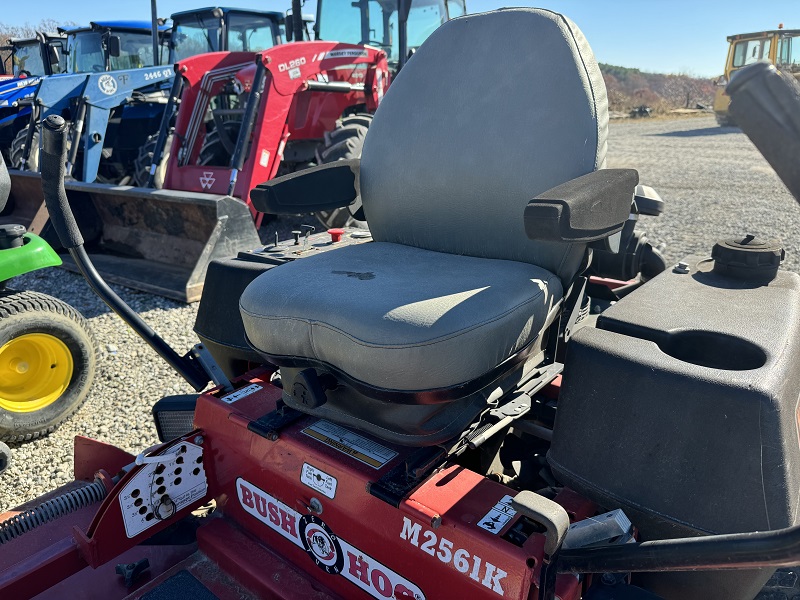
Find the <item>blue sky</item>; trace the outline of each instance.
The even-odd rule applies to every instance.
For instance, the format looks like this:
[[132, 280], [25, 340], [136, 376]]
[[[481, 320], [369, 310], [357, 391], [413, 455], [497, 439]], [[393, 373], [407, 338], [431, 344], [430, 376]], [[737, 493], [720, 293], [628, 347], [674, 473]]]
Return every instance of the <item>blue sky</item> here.
[[[554, 0], [549, 3], [544, 0], [530, 5], [541, 6], [562, 12], [574, 20], [585, 33], [599, 61], [657, 72], [685, 72], [701, 76], [714, 76], [721, 73], [727, 49], [726, 35], [775, 28], [782, 22], [788, 28], [800, 28], [797, 0], [772, 0], [764, 4], [741, 0], [714, 1], [702, 0]], [[45, 15], [83, 23], [94, 19], [149, 18], [150, 2], [146, 0], [120, 0], [106, 4], [81, 1], [68, 3], [61, 0], [37, 0], [35, 15]], [[1, 21], [10, 24], [36, 23], [37, 18], [31, 16], [30, 3], [5, 0]], [[205, 5], [208, 0], [159, 0], [159, 16], [167, 16], [171, 13]], [[289, 0], [237, 0], [229, 5], [283, 11], [289, 7]], [[517, 4], [503, 0], [467, 0], [469, 12], [477, 12]], [[308, 0], [304, 12], [313, 12], [314, 0]]]

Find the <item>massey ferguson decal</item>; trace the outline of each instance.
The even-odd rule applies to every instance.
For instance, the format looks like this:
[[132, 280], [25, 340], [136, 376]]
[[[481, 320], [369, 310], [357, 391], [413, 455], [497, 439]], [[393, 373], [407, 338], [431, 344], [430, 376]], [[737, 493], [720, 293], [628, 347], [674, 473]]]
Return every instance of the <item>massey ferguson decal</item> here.
[[462, 548], [454, 548], [454, 543], [444, 537], [439, 537], [431, 530], [425, 529], [419, 524], [404, 516], [403, 527], [399, 537], [427, 554], [435, 557], [443, 563], [453, 566], [456, 570], [500, 595], [504, 597], [504, 589], [501, 581], [507, 576], [507, 572]]
[[332, 575], [340, 575], [376, 599], [394, 598], [400, 600], [425, 600], [425, 596], [417, 586], [389, 568], [337, 536], [318, 516], [301, 514], [244, 479], [238, 478], [236, 484], [239, 501], [244, 510], [285, 538], [304, 550], [319, 568]]
[[203, 175], [199, 179], [202, 189], [211, 189], [216, 180], [213, 172], [203, 172]]

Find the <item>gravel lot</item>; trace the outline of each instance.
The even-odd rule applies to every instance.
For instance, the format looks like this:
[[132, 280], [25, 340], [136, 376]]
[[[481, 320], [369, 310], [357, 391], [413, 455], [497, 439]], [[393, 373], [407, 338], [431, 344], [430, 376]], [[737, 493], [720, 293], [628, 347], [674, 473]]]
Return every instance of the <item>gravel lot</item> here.
[[[650, 238], [666, 244], [664, 251], [671, 262], [691, 253], [709, 253], [714, 240], [748, 233], [780, 239], [787, 251], [786, 267], [796, 271], [800, 266], [800, 213], [793, 199], [759, 153], [738, 129], [719, 128], [712, 117], [665, 121], [659, 120], [612, 123], [609, 147], [609, 167], [630, 167], [639, 169], [641, 181], [654, 187], [666, 202], [666, 213], [658, 218], [643, 218], [643, 226]], [[45, 292], [71, 303], [88, 318], [101, 347], [98, 375], [87, 404], [50, 437], [13, 447], [13, 465], [0, 479], [0, 513], [72, 479], [72, 439], [77, 433], [112, 443], [136, 453], [158, 441], [150, 412], [153, 402], [164, 395], [192, 391], [168, 367], [91, 293], [80, 276], [56, 268], [19, 277], [11, 287]], [[177, 349], [184, 351], [197, 341], [192, 329], [197, 308], [115, 286], [116, 291]], [[276, 225], [285, 233], [296, 223], [283, 223], [270, 226], [265, 238], [272, 239]]]

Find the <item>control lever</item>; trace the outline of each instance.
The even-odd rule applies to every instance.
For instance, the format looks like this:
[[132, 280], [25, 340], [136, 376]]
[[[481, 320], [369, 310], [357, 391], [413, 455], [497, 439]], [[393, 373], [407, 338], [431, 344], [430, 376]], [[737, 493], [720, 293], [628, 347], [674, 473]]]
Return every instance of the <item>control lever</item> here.
[[67, 249], [84, 277], [95, 293], [197, 391], [203, 390], [212, 378], [190, 355], [180, 356], [132, 309], [107, 285], [95, 268], [83, 245], [84, 241], [68, 201], [64, 185], [65, 172], [67, 127], [64, 119], [57, 115], [52, 115], [43, 121], [41, 162], [43, 195], [54, 228], [63, 247]]

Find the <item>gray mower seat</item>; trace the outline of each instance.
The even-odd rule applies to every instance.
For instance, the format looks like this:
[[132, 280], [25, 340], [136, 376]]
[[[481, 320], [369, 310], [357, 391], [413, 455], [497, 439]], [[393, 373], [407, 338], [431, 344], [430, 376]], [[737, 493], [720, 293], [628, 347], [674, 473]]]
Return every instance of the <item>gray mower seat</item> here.
[[[453, 387], [486, 374], [537, 337], [544, 325], [552, 321], [551, 313], [563, 294], [560, 281], [549, 271], [527, 263], [452, 255], [387, 242], [375, 242], [322, 254], [269, 272], [270, 277], [259, 277], [242, 295], [241, 311], [251, 345], [260, 351], [278, 357], [302, 357], [331, 365], [355, 379], [386, 390], [421, 391]], [[282, 290], [279, 295], [269, 291]]]
[[[586, 243], [529, 240], [523, 218], [528, 201], [543, 192], [605, 166], [608, 105], [602, 75], [583, 35], [573, 23], [559, 14], [539, 9], [506, 9], [458, 18], [444, 24], [425, 41], [393, 81], [374, 118], [364, 143], [357, 184], [374, 242], [336, 250], [271, 269], [255, 280], [242, 295], [240, 305], [245, 332], [253, 348], [282, 369], [285, 403], [306, 412], [359, 427], [384, 438], [412, 445], [435, 444], [461, 432], [483, 408], [492, 391], [517, 384], [534, 357], [540, 362], [544, 333], [586, 256]], [[323, 401], [305, 402], [303, 369], [327, 378]], [[500, 368], [514, 361], [516, 372]]]

